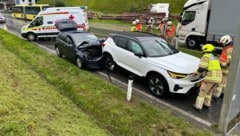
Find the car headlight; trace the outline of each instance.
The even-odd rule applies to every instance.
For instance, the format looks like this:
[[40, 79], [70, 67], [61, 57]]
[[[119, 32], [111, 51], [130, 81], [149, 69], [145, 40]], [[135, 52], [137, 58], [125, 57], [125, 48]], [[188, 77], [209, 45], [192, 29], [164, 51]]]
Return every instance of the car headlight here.
[[169, 71], [168, 72], [168, 73], [170, 76], [171, 77], [174, 79], [178, 79], [185, 78], [188, 74], [177, 73]]

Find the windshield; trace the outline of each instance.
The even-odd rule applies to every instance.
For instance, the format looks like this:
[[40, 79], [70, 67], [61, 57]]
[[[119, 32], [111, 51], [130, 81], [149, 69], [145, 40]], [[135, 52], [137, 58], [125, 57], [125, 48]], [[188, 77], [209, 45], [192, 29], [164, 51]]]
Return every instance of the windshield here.
[[76, 45], [80, 45], [84, 42], [94, 41], [98, 40], [98, 37], [94, 36], [96, 35], [90, 34], [83, 34], [79, 35], [74, 35], [73, 37], [74, 43], [75, 41]]
[[173, 46], [169, 45], [163, 40], [159, 38], [152, 38], [142, 42], [142, 45], [144, 50], [147, 57], [160, 57], [169, 55], [174, 54], [178, 52], [178, 50], [176, 50]]

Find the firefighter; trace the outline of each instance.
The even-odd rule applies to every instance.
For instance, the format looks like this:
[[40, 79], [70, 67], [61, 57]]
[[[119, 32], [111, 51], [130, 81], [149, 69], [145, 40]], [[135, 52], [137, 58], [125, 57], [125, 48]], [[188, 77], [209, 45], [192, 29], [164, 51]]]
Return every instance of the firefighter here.
[[165, 39], [166, 23], [168, 19], [167, 18], [163, 18], [159, 24], [159, 27], [160, 37]]
[[139, 19], [137, 19], [135, 20], [136, 24], [136, 31], [140, 32], [141, 30], [142, 32], [142, 24], [141, 24]]
[[136, 21], [132, 21], [132, 24], [130, 32], [131, 30], [131, 32], [136, 31]]
[[153, 31], [154, 22], [154, 18], [153, 17], [149, 17], [151, 18], [146, 20], [147, 30], [148, 33], [152, 33]]
[[221, 37], [219, 43], [220, 41], [220, 43], [223, 47], [222, 51], [219, 58], [220, 63], [222, 70], [223, 76], [222, 81], [219, 85], [219, 86], [213, 93], [214, 98], [216, 98], [220, 97], [223, 92], [223, 91], [226, 87], [227, 79], [228, 72], [229, 74], [228, 68], [231, 60], [233, 47], [232, 42], [233, 41], [231, 36], [229, 35], [225, 35]]
[[175, 28], [173, 24], [172, 25], [172, 21], [167, 21], [166, 25], [167, 23], [166, 30], [166, 40], [169, 42], [167, 43], [171, 43], [172, 40], [175, 34]]
[[212, 94], [213, 91], [216, 87], [222, 80], [222, 73], [220, 64], [218, 58], [213, 54], [214, 48], [215, 47], [211, 44], [205, 44], [202, 48], [203, 53], [204, 53], [201, 59], [200, 60], [199, 67], [196, 73], [195, 71], [193, 74], [194, 75], [201, 73], [204, 73], [204, 78], [202, 82], [201, 83], [200, 90], [195, 102], [194, 107], [196, 110], [201, 111], [202, 107], [204, 106], [208, 107], [207, 108], [211, 106], [211, 102]]

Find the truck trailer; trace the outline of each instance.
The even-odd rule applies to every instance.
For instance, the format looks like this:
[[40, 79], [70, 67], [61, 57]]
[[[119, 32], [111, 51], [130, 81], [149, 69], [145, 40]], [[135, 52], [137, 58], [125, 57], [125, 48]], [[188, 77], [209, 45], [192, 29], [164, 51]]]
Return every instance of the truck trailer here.
[[180, 24], [177, 31], [178, 39], [179, 44], [185, 44], [191, 49], [199, 47], [200, 45], [208, 42], [214, 44], [215, 46], [219, 46], [218, 42], [221, 36], [226, 35], [226, 34], [230, 35], [234, 38], [240, 17], [240, 0], [188, 0], [184, 5], [180, 20]]

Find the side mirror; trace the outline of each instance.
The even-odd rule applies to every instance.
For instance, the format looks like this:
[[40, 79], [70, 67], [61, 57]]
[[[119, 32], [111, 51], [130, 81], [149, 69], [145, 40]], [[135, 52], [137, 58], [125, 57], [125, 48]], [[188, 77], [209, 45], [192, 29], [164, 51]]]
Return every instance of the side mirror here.
[[134, 55], [138, 56], [140, 58], [144, 55], [140, 52], [135, 52]]
[[182, 20], [182, 17], [183, 13], [180, 13], [179, 17], [179, 21], [181, 24]]

